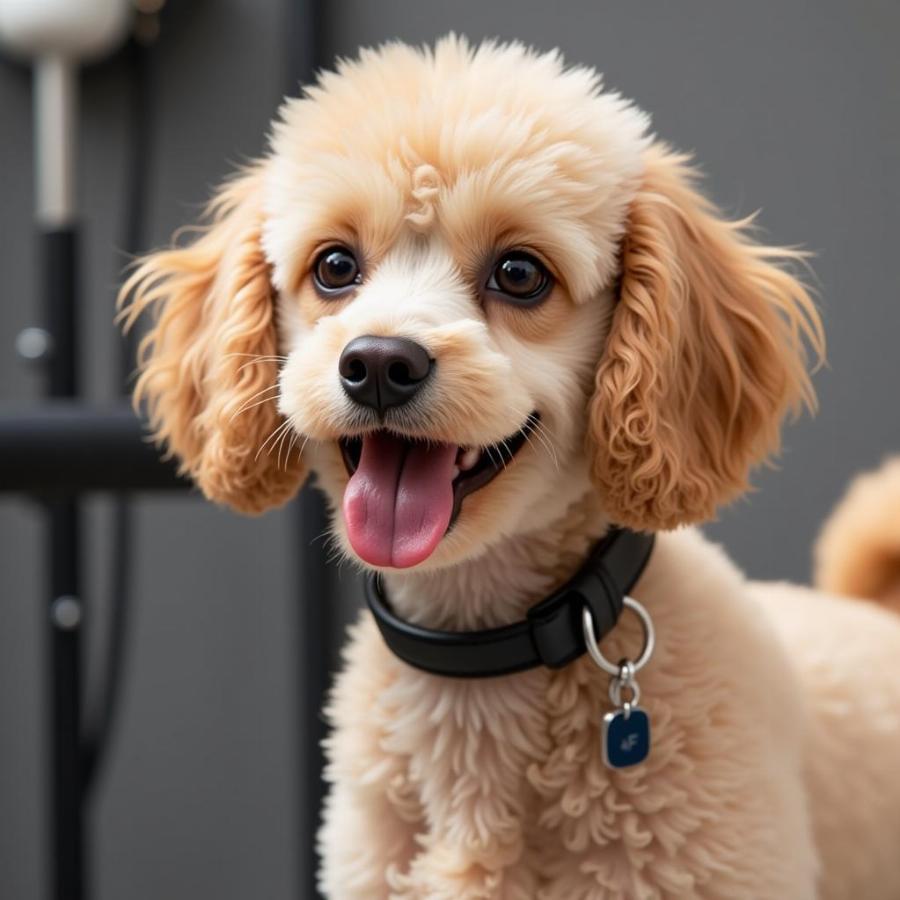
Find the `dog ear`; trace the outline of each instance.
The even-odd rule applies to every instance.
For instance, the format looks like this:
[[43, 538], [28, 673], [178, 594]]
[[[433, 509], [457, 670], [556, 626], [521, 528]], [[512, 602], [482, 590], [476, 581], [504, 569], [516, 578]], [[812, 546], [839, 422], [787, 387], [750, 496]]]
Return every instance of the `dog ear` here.
[[647, 151], [645, 176], [632, 205], [622, 249], [622, 275], [619, 297], [590, 403], [588, 435], [594, 481], [602, 491], [612, 521], [641, 530], [667, 529], [712, 517], [717, 506], [747, 490], [749, 468], [778, 450], [780, 422], [786, 411], [815, 407], [815, 396], [807, 371], [807, 343], [821, 358], [825, 345], [820, 319], [805, 288], [778, 264], [801, 259], [800, 252], [757, 245], [750, 237], [750, 220], [728, 222], [694, 187], [695, 175], [685, 158], [657, 145]]
[[283, 466], [270, 445], [278, 443], [275, 432], [284, 422], [276, 407], [278, 376], [274, 294], [268, 265], [261, 247], [260, 184], [263, 172], [259, 166], [247, 170], [220, 190], [209, 207], [209, 223], [189, 246], [156, 252], [140, 260], [119, 294], [126, 330], [145, 310], [153, 313], [150, 328], [140, 345], [135, 403], [145, 403], [155, 438], [180, 460], [182, 472], [191, 476], [209, 499], [246, 513], [259, 513], [286, 501], [298, 490], [306, 473], [298, 454], [290, 454]]

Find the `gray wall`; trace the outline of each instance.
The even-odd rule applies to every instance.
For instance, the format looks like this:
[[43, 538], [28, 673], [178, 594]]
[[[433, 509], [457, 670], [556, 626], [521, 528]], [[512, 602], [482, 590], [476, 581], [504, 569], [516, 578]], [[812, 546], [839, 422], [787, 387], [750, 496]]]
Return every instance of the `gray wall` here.
[[[698, 155], [715, 198], [736, 215], [762, 208], [761, 221], [773, 242], [804, 245], [816, 252], [815, 270], [830, 342], [829, 365], [817, 378], [822, 411], [788, 430], [781, 465], [756, 477], [759, 492], [732, 508], [710, 530], [754, 576], [805, 579], [816, 528], [850, 476], [900, 446], [896, 339], [900, 324], [895, 258], [900, 241], [900, 57], [896, 52], [900, 7], [891, 0], [722, 4], [695, 2], [424, 3], [413, 0], [328, 3], [329, 53], [351, 53], [357, 45], [396, 36], [421, 42], [454, 28], [473, 36], [519, 37], [542, 47], [560, 46], [571, 60], [598, 65], [610, 83], [653, 112], [657, 133]], [[111, 765], [95, 806], [94, 882], [101, 900], [213, 897], [223, 900], [296, 897], [298, 875], [294, 799], [298, 791], [294, 630], [296, 625], [291, 568], [297, 551], [284, 512], [247, 522], [189, 498], [145, 500], [139, 508], [135, 614], [124, 706]], [[177, 5], [158, 49], [159, 122], [151, 210], [151, 243], [162, 243], [174, 227], [188, 219], [229, 164], [259, 151], [283, 82], [280, 0], [222, 0]], [[40, 517], [26, 501], [1, 499], [0, 515], [0, 898], [38, 898], [43, 882]], [[123, 190], [124, 90], [122, 68], [113, 63], [85, 73], [81, 180], [87, 235], [85, 377], [93, 399], [113, 396], [112, 309]], [[0, 66], [0, 336], [0, 402], [24, 405], [38, 396], [37, 379], [18, 365], [10, 349], [15, 332], [35, 318], [31, 228], [30, 88], [24, 71]], [[104, 597], [109, 510], [102, 501], [90, 506], [89, 595]]]

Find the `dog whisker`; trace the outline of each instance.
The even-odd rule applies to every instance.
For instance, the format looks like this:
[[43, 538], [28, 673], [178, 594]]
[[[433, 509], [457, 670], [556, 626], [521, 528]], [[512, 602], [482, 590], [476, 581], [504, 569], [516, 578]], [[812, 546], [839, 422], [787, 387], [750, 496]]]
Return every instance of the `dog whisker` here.
[[285, 460], [285, 470], [287, 469], [287, 465], [300, 437], [299, 433], [295, 430], [292, 429], [291, 437], [287, 449]]
[[[542, 449], [547, 452], [546, 448], [543, 444], [537, 445], [532, 441], [530, 435], [526, 434], [525, 433], [524, 437], [528, 444], [538, 452]], [[551, 455], [551, 460], [552, 460], [557, 471], [559, 471], [559, 466], [557, 461], [554, 456], [548, 453], [548, 455]]]
[[[530, 417], [534, 426], [533, 433], [552, 461], [556, 470], [560, 472], [560, 466], [558, 456], [554, 447], [550, 439], [549, 432], [541, 419], [534, 417]], [[529, 434], [525, 436], [531, 443]]]
[[249, 366], [271, 362], [287, 362], [286, 358], [274, 357], [259, 357], [259, 358], [248, 361], [239, 366], [238, 371], [242, 371]]
[[[281, 458], [282, 460], [282, 454], [287, 438], [295, 434], [292, 429], [288, 428], [283, 430], [282, 434], [277, 443], [277, 452], [276, 465], [280, 470], [282, 467]], [[284, 467], [286, 472], [288, 457], [289, 459], [289, 449], [288, 451], [288, 455], [285, 459], [285, 463]]]
[[235, 351], [225, 354], [223, 358], [228, 359], [238, 357], [246, 357], [251, 359], [251, 361], [256, 361], [260, 362], [265, 361], [287, 361], [288, 357], [283, 355], [269, 355], [240, 352]]
[[[505, 470], [507, 466], [502, 454], [499, 449], [499, 445], [494, 445], [494, 447], [489, 446], [485, 448], [485, 453], [486, 451], [493, 464]], [[499, 466], [496, 458], [495, 460], [494, 451], [495, 446], [496, 447], [499, 460]]]
[[[275, 428], [258, 449], [253, 461], [257, 461], [263, 450], [285, 430], [290, 426], [290, 422], [286, 420]], [[270, 450], [267, 455], [271, 455], [271, 450]]]
[[263, 397], [255, 402], [252, 402], [262, 394], [274, 388], [277, 390], [277, 384], [263, 389], [255, 394], [236, 411], [230, 417], [229, 422], [233, 422], [236, 417], [242, 413], [261, 405], [272, 401], [276, 399], [275, 395]]
[[505, 451], [507, 458], [506, 462], [504, 462], [504, 468], [507, 462], [511, 462], [515, 454], [514, 453], [509, 446], [507, 440], [504, 440], [498, 443], [498, 451], [500, 455], [503, 460], [503, 451]]
[[248, 398], [248, 400], [252, 400], [266, 392], [275, 389], [277, 390], [279, 386], [276, 382], [272, 384], [269, 384], [260, 389]]

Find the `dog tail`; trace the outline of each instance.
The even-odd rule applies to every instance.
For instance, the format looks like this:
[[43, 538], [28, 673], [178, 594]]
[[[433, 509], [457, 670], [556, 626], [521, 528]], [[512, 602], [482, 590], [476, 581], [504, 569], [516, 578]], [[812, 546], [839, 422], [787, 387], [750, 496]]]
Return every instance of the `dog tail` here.
[[815, 548], [815, 584], [830, 593], [862, 597], [878, 601], [900, 614], [900, 456], [886, 460], [879, 470], [860, 475], [850, 485], [846, 493], [824, 525]]

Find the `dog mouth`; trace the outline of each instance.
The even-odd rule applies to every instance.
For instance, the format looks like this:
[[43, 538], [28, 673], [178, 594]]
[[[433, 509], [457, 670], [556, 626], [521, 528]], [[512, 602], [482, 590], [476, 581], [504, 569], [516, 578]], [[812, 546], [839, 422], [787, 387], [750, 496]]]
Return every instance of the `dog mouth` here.
[[380, 430], [357, 437], [340, 438], [339, 444], [350, 479], [344, 493], [343, 508], [348, 537], [356, 554], [371, 566], [405, 568], [417, 565], [429, 557], [456, 520], [465, 498], [490, 483], [515, 459], [539, 421], [539, 413], [532, 412], [518, 431], [506, 439], [484, 448], [433, 442]]

